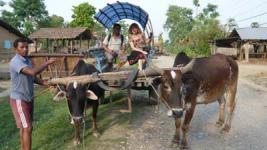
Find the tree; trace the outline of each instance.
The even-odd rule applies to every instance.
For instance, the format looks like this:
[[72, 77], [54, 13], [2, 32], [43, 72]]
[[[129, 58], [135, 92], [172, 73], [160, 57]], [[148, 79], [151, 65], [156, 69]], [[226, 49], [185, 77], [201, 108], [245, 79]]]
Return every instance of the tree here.
[[224, 33], [220, 25], [220, 23], [219, 21], [214, 19], [215, 20], [210, 20], [204, 25], [191, 32], [189, 37], [190, 41], [191, 49], [194, 49], [198, 51], [198, 54], [201, 54], [208, 55], [210, 51], [210, 44], [209, 42], [215, 39], [222, 38]]
[[87, 27], [91, 29], [94, 27], [95, 23], [93, 17], [93, 16], [96, 12], [96, 8], [88, 3], [82, 3], [77, 6], [73, 6], [73, 13], [72, 18], [74, 19], [70, 22], [70, 26], [75, 27], [79, 26], [82, 27]]
[[169, 31], [170, 44], [176, 45], [174, 44], [180, 42], [178, 41], [187, 38], [188, 35], [192, 29], [193, 25], [192, 9], [185, 8], [173, 5], [170, 5], [166, 15], [167, 15], [167, 19], [165, 25], [164, 23], [164, 28], [168, 31]]
[[105, 28], [100, 24], [97, 22], [95, 22], [94, 26], [91, 30], [97, 34], [97, 35], [101, 37], [102, 40], [106, 34], [105, 32]]
[[5, 5], [5, 2], [1, 0], [0, 1], [0, 5], [1, 7]]
[[217, 5], [209, 4], [208, 4], [196, 18], [196, 20], [200, 21], [200, 23], [205, 24], [209, 22], [209, 20], [214, 19], [216, 19], [219, 15], [219, 13], [217, 11]]
[[194, 6], [199, 7], [200, 6], [199, 1], [200, 0], [193, 0], [193, 2]]
[[[167, 12], [167, 20], [164, 26], [169, 32], [169, 36], [170, 42], [169, 41], [167, 49], [172, 52], [176, 53], [179, 51], [185, 51], [190, 53], [193, 55], [197, 55], [201, 54], [204, 55], [208, 55], [210, 51], [209, 42], [214, 39], [223, 37], [223, 33], [224, 33], [219, 21], [217, 18], [220, 15], [217, 11], [217, 6], [212, 4], [208, 4], [196, 17], [192, 17], [192, 10], [187, 8], [175, 6], [171, 5]], [[193, 1], [195, 6], [200, 6], [197, 0]]]
[[225, 33], [226, 31], [225, 37], [227, 37], [231, 31], [235, 28], [238, 28], [238, 25], [235, 19], [233, 18], [229, 18], [227, 21], [227, 22], [224, 27], [225, 27]]
[[193, 4], [196, 8], [196, 17], [198, 14], [198, 10], [200, 6], [199, 0], [193, 0]]
[[198, 51], [198, 53], [206, 55], [208, 55], [210, 51], [210, 48], [209, 43], [211, 40], [223, 37], [224, 33], [219, 21], [219, 20], [215, 19], [219, 16], [219, 13], [217, 11], [217, 6], [212, 4], [208, 4], [196, 18], [194, 18], [194, 26], [189, 36], [191, 49], [194, 49]]
[[28, 35], [35, 30], [38, 25], [38, 23], [47, 17], [48, 12], [47, 12], [45, 7], [44, 0], [11, 0], [11, 2], [9, 4], [13, 11], [9, 12], [10, 11], [3, 11], [2, 14], [1, 19], [2, 19], [10, 24], [15, 27], [21, 30], [24, 34]]
[[258, 22], [252, 22], [250, 26], [252, 27], [250, 28], [259, 28], [260, 26]]
[[[127, 37], [129, 33], [128, 32], [130, 25], [125, 22], [127, 21], [123, 20], [122, 20], [117, 23], [121, 25], [121, 34], [125, 37]], [[110, 33], [112, 33], [112, 28], [111, 28], [107, 31]]]
[[130, 25], [126, 23], [127, 22], [123, 20], [121, 21], [120, 21], [117, 23], [121, 25], [121, 31], [122, 35], [126, 36], [124, 37], [128, 36], [128, 32]]
[[55, 15], [51, 15], [53, 16], [50, 16], [46, 18], [40, 22], [39, 23], [38, 27], [40, 28], [45, 27], [64, 27], [64, 18], [60, 16]]

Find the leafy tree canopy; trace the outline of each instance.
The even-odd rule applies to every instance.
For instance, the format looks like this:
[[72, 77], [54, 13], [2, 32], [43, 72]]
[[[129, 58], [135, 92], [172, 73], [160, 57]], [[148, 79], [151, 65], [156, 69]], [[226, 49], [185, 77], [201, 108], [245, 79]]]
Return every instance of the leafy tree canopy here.
[[13, 26], [21, 30], [24, 34], [28, 35], [32, 32], [37, 28], [39, 22], [43, 20], [43, 19], [47, 17], [48, 13], [45, 6], [44, 1], [45, 0], [11, 0], [11, 3], [10, 1], [9, 5], [12, 9], [12, 11], [8, 11], [4, 10], [2, 13], [1, 19], [7, 22]]
[[252, 22], [250, 26], [252, 27], [250, 28], [259, 28], [260, 26], [258, 22]]
[[199, 1], [200, 0], [193, 0], [193, 2], [194, 6], [199, 7], [200, 6]]
[[64, 22], [64, 18], [60, 16], [54, 15], [50, 16], [48, 16], [48, 17], [41, 21], [40, 22], [38, 27], [40, 28], [43, 27], [63, 27], [65, 26]]
[[224, 27], [226, 28], [224, 29], [226, 33], [225, 36], [226, 38], [234, 28], [238, 28], [238, 25], [235, 19], [233, 18], [229, 18], [227, 21], [227, 22]]
[[83, 27], [87, 27], [91, 29], [94, 27], [95, 23], [93, 17], [93, 16], [96, 12], [96, 8], [88, 3], [82, 3], [77, 6], [73, 6], [73, 13], [72, 18], [74, 19], [70, 22], [70, 26], [75, 27], [79, 26]]
[[1, 0], [0, 1], [0, 6], [4, 6], [5, 4], [5, 2]]
[[[169, 6], [167, 13], [167, 19], [165, 23], [164, 28], [169, 32], [169, 36], [170, 42], [168, 42], [167, 49], [172, 52], [177, 53], [180, 51], [187, 51], [190, 53], [194, 53], [198, 55], [200, 54], [204, 55], [208, 55], [210, 51], [209, 48], [210, 48], [209, 43], [212, 40], [218, 38], [223, 37], [224, 33], [221, 25], [217, 18], [220, 15], [217, 11], [217, 5], [209, 4], [201, 10], [199, 14], [194, 17], [192, 15], [192, 9], [177, 6], [173, 5]], [[198, 0], [193, 0], [194, 7], [199, 7], [200, 5]]]
[[169, 30], [169, 37], [171, 41], [171, 43], [175, 44], [179, 40], [187, 38], [188, 35], [192, 29], [193, 25], [193, 23], [192, 10], [187, 8], [177, 6], [173, 5], [170, 5], [166, 15], [167, 15], [167, 19], [165, 25], [164, 23], [164, 27], [168, 32]]

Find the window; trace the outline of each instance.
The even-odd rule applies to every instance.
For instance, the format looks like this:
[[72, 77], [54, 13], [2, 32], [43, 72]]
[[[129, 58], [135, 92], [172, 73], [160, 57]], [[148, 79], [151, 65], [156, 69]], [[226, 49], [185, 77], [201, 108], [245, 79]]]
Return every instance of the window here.
[[12, 47], [12, 41], [10, 40], [4, 40], [4, 48], [7, 49], [11, 49]]

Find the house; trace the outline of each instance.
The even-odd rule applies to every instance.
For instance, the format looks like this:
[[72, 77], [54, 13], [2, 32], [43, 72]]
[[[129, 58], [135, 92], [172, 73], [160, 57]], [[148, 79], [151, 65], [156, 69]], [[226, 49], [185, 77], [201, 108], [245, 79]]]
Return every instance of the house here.
[[14, 56], [15, 52], [13, 48], [13, 42], [18, 38], [27, 38], [22, 33], [7, 23], [1, 20], [0, 21], [0, 62], [6, 62], [8, 61]]
[[267, 53], [266, 49], [267, 41], [267, 27], [260, 27], [258, 28], [242, 28], [234, 29], [228, 37], [224, 39], [217, 39], [213, 41], [212, 46], [212, 53], [223, 53], [228, 55], [232, 55], [236, 57], [240, 60], [246, 59], [244, 60], [249, 61], [249, 58], [257, 58], [266, 59]]
[[47, 53], [62, 53], [60, 52], [67, 53], [74, 53], [78, 52], [83, 49], [89, 49], [91, 39], [96, 39], [95, 35], [93, 35], [89, 29], [85, 27], [76, 27], [72, 28], [41, 28], [35, 32], [29, 35], [29, 38], [33, 40], [34, 42], [34, 47], [30, 49], [30, 51]]

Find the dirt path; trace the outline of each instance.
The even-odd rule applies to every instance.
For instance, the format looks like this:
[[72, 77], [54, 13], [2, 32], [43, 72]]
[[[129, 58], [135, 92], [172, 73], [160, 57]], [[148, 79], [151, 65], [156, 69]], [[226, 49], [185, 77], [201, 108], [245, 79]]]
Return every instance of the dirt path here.
[[[267, 149], [267, 126], [266, 128], [267, 120], [267, 95], [266, 91], [267, 88], [255, 83], [253, 79], [249, 78], [249, 75], [260, 73], [267, 73], [267, 66], [254, 65], [240, 64], [240, 78], [238, 86], [238, 91], [236, 99], [237, 100], [237, 104], [231, 130], [229, 134], [224, 135], [219, 132], [221, 130], [214, 126], [217, 119], [218, 113], [217, 111], [218, 107], [217, 103], [206, 105], [198, 105], [192, 121], [189, 133], [189, 137], [191, 149], [196, 150], [260, 150]], [[132, 128], [134, 128], [130, 131], [126, 149], [131, 150], [170, 150], [174, 149], [169, 147], [175, 128], [174, 123], [174, 119], [166, 116], [166, 108], [161, 104], [159, 113], [155, 114], [153, 111], [152, 107], [147, 107], [146, 113], [140, 118], [133, 123]], [[172, 65], [173, 61], [173, 57], [168, 57], [164, 56], [159, 58], [156, 62], [160, 67], [168, 67]]]

